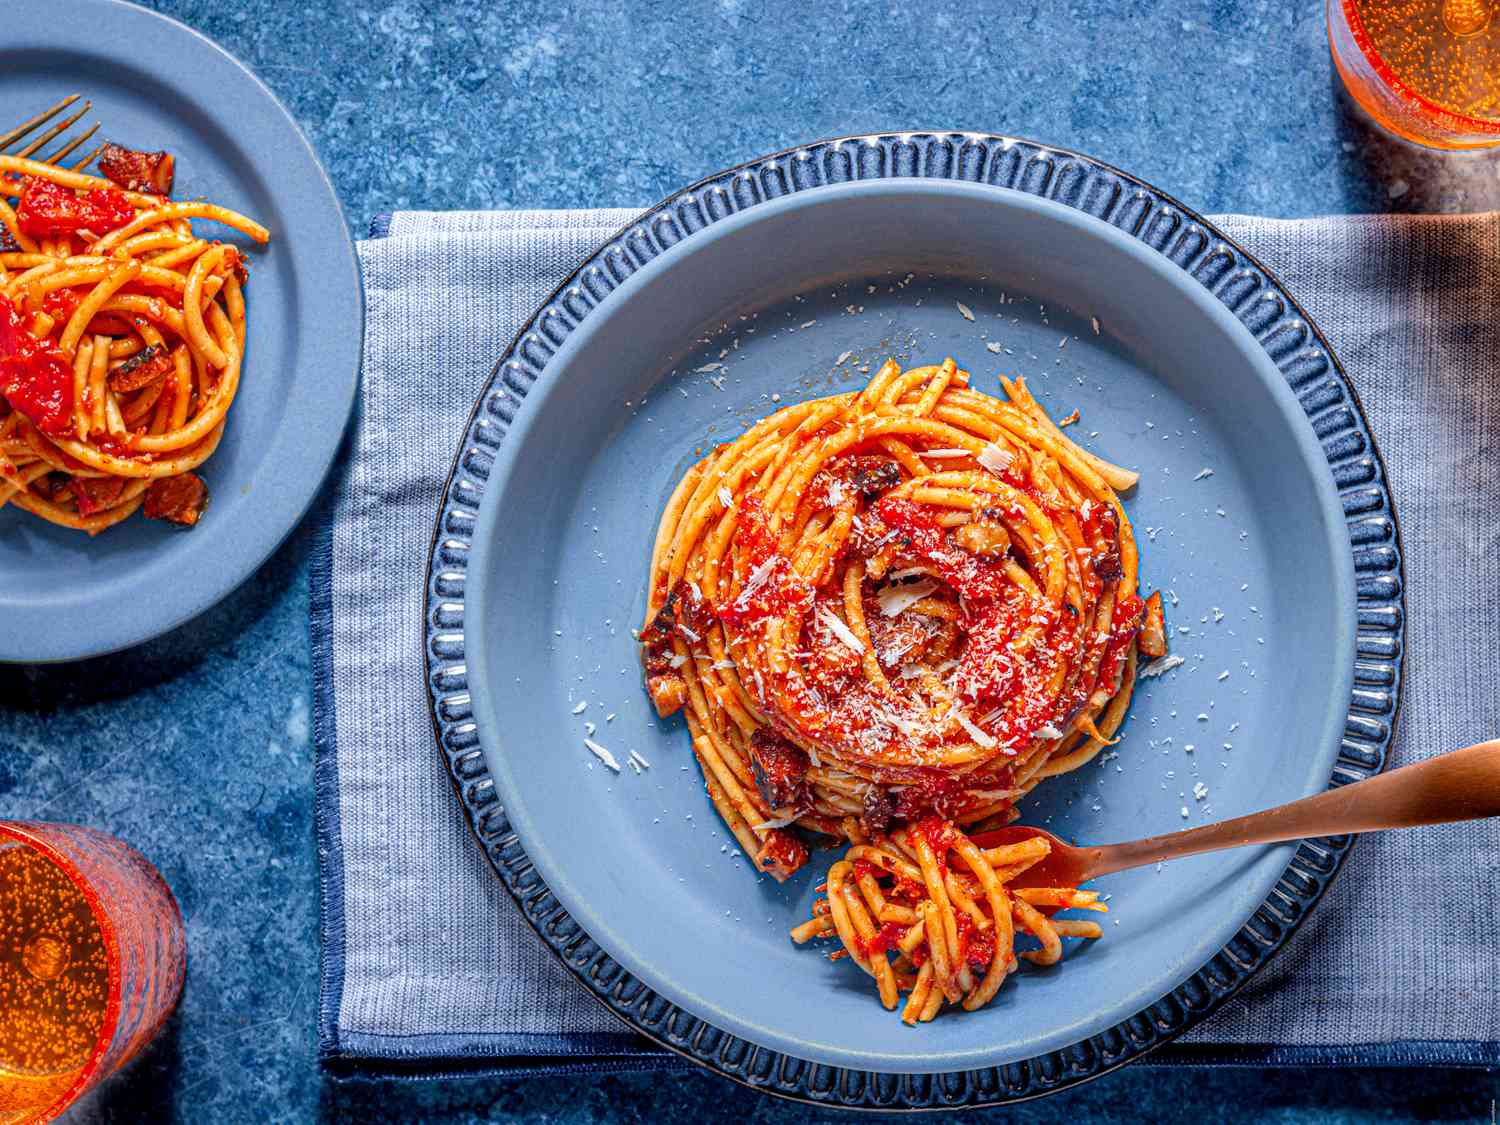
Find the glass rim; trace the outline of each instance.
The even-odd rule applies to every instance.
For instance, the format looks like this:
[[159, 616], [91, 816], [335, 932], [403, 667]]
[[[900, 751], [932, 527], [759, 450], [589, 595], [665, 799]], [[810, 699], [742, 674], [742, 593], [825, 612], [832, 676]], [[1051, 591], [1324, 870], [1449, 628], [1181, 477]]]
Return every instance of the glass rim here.
[[1452, 127], [1451, 123], [1458, 123], [1453, 131], [1461, 133], [1465, 128], [1481, 135], [1500, 137], [1500, 121], [1489, 121], [1447, 108], [1433, 101], [1412, 88], [1398, 76], [1375, 48], [1356, 5], [1356, 0], [1329, 0], [1330, 9], [1337, 6], [1363, 59], [1390, 88], [1401, 96], [1415, 102], [1423, 109]]
[[39, 1110], [38, 1122], [50, 1121], [67, 1109], [86, 1091], [97, 1076], [117, 1030], [121, 1011], [121, 959], [117, 933], [98, 895], [73, 860], [37, 830], [52, 827], [70, 828], [66, 825], [40, 825], [32, 822], [0, 820], [0, 838], [9, 838], [38, 852], [64, 873], [82, 895], [100, 929], [105, 948], [108, 974], [106, 1008], [91, 1053], [71, 1085], [56, 1099]]

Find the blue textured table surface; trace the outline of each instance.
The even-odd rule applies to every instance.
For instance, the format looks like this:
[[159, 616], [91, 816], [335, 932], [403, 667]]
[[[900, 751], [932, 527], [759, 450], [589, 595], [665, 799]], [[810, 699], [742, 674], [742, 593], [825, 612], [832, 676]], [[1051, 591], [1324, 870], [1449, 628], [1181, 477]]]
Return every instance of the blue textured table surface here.
[[[640, 205], [728, 163], [819, 136], [884, 128], [956, 128], [1013, 132], [1081, 149], [1131, 170], [1200, 209], [1290, 216], [1380, 210], [1473, 210], [1500, 207], [1500, 158], [1437, 159], [1379, 139], [1349, 110], [1329, 67], [1320, 5], [1191, 0], [1159, 9], [1143, 3], [979, 5], [946, 1], [898, 5], [727, 0], [720, 3], [358, 0], [154, 0], [150, 5], [215, 38], [260, 74], [312, 136], [358, 233], [373, 214], [393, 209]], [[242, 590], [200, 619], [141, 650], [79, 666], [0, 669], [0, 816], [75, 821], [111, 830], [153, 858], [176, 891], [188, 920], [191, 970], [178, 1016], [146, 1055], [73, 1115], [77, 1121], [524, 1120], [621, 1123], [735, 1116], [763, 1123], [817, 1117], [698, 1074], [538, 1081], [334, 1082], [314, 1061], [317, 950], [307, 609], [310, 536], [305, 526]], [[1169, 1070], [1134, 1068], [1042, 1103], [972, 1119], [1157, 1122], [1191, 1114], [1221, 1121], [1492, 1121], [1499, 1082], [1494, 1072]]]

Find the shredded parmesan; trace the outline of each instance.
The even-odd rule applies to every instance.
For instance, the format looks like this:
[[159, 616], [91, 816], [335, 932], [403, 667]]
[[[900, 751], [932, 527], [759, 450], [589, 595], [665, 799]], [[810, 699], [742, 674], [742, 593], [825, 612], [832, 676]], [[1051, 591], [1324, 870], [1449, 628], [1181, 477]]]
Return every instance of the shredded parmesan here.
[[677, 627], [678, 631], [691, 642], [700, 642], [701, 636], [684, 624], [678, 622]]
[[573, 708], [572, 713], [576, 715], [581, 714], [587, 709], [587, 702], [580, 702]]
[[786, 827], [796, 822], [798, 816], [794, 814], [788, 816], [766, 820], [751, 826], [754, 830], [761, 831], [772, 829], [778, 829]]
[[883, 616], [888, 618], [898, 616], [913, 605], [935, 592], [939, 584], [931, 579], [903, 586], [884, 586], [878, 592], [876, 598]]
[[617, 773], [621, 772], [621, 765], [610, 751], [590, 738], [584, 738], [584, 746], [608, 768]]
[[964, 714], [961, 710], [954, 708], [951, 714], [974, 740], [976, 744], [986, 749], [993, 748], [996, 744], [995, 738], [984, 731]]
[[1003, 348], [1001, 344], [997, 342], [991, 341], [986, 344], [987, 349], [992, 353], [999, 354], [1002, 352]]
[[1149, 678], [1158, 676], [1185, 663], [1185, 658], [1174, 654], [1165, 656], [1153, 661], [1139, 670], [1139, 678]]
[[669, 660], [669, 666], [674, 669], [680, 668], [687, 663], [688, 657], [680, 653], [674, 653]]
[[1009, 451], [991, 443], [982, 448], [976, 459], [980, 465], [994, 475], [999, 476], [1009, 467], [1014, 460], [1014, 455]]
[[1037, 729], [1035, 733], [1035, 737], [1046, 740], [1059, 740], [1065, 737], [1064, 732], [1058, 729], [1055, 725], [1049, 723]]
[[629, 759], [643, 768], [650, 768], [651, 763], [636, 751], [632, 750]]
[[1196, 481], [1205, 479], [1214, 475], [1214, 471], [1210, 468], [1204, 466], [1196, 475], [1193, 479]]
[[721, 486], [716, 493], [722, 506], [726, 509], [733, 507], [733, 498], [732, 494], [727, 487]]
[[857, 654], [863, 655], [865, 651], [864, 645], [849, 627], [831, 610], [826, 605], [818, 610], [818, 618], [840, 641]]
[[975, 317], [973, 312], [968, 306], [961, 302], [955, 302], [958, 311], [967, 321], [974, 321]]
[[777, 563], [779, 556], [774, 555], [753, 569], [741, 595], [745, 597], [753, 594], [768, 581]]

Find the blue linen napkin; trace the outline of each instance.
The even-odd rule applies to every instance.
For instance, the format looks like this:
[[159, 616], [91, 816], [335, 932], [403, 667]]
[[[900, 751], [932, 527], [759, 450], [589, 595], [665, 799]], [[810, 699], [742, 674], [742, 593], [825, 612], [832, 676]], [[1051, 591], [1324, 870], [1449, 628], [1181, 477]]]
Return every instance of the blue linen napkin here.
[[[554, 286], [635, 212], [400, 213], [378, 221], [360, 248], [368, 313], [360, 410], [347, 463], [314, 563], [312, 592], [319, 842], [324, 907], [320, 1054], [333, 1066], [370, 1074], [534, 1073], [686, 1066], [617, 1023], [556, 963], [521, 918], [470, 836], [429, 729], [421, 663], [422, 576], [433, 518], [455, 445], [479, 389], [505, 344]], [[1278, 274], [1327, 333], [1365, 403], [1389, 469], [1406, 541], [1408, 611], [1407, 689], [1393, 760], [1400, 765], [1500, 734], [1500, 451], [1500, 214], [1457, 217], [1341, 217], [1291, 222], [1225, 215], [1216, 221]], [[1486, 822], [1370, 837], [1359, 845], [1333, 889], [1280, 955], [1215, 1016], [1151, 1058], [1155, 1063], [1500, 1065], [1499, 919], [1492, 887], [1500, 870], [1500, 822]]]

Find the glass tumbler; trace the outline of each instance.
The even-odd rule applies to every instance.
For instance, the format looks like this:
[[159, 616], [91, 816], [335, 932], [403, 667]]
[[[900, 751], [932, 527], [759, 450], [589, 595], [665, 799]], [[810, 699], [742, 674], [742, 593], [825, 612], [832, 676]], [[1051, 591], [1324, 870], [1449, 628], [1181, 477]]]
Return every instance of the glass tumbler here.
[[1381, 125], [1405, 139], [1437, 149], [1476, 149], [1500, 145], [1500, 0], [1325, 0], [1332, 59], [1352, 97]]
[[175, 1007], [182, 988], [186, 962], [185, 934], [179, 905], [156, 869], [140, 854], [112, 836], [82, 826], [0, 821], [0, 1125], [20, 1125], [51, 1120], [131, 1059], [155, 1036]]

